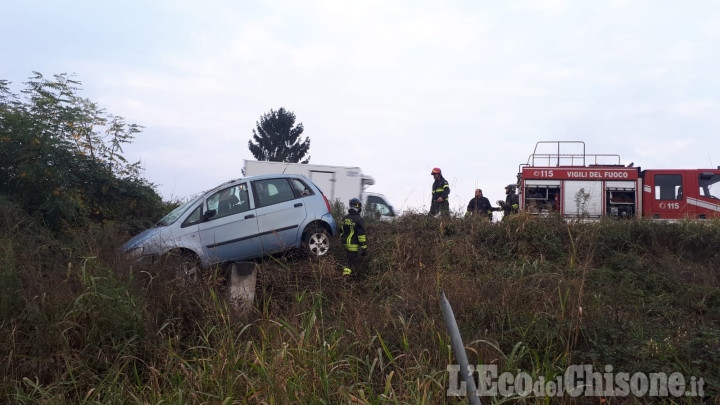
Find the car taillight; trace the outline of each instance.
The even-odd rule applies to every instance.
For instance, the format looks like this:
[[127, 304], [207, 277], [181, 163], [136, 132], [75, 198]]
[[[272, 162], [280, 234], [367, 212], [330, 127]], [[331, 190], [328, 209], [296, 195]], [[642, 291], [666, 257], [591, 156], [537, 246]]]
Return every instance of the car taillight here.
[[327, 207], [328, 213], [331, 213], [331, 210], [330, 205], [327, 198], [326, 198], [324, 194], [322, 194]]

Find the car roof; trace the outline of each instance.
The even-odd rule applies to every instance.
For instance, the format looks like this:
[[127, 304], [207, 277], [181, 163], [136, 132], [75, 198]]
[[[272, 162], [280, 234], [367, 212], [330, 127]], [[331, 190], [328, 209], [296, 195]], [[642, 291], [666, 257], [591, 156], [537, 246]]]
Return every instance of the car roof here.
[[230, 186], [248, 181], [260, 180], [276, 178], [295, 178], [302, 179], [310, 183], [311, 183], [309, 179], [303, 175], [299, 174], [285, 174], [279, 173], [277, 174], [267, 174], [251, 176], [244, 177], [230, 180], [205, 191], [201, 194], [206, 194], [229, 187]]

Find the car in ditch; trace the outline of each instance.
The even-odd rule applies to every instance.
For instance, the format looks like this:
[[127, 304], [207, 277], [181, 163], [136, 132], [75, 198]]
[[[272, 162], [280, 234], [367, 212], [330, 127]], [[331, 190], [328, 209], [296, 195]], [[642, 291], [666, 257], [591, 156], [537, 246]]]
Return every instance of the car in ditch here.
[[151, 258], [169, 258], [178, 261], [182, 272], [191, 273], [202, 267], [256, 258], [290, 249], [301, 248], [311, 256], [318, 257], [326, 255], [330, 247], [330, 240], [336, 229], [329, 203], [320, 189], [303, 175], [274, 174], [247, 177], [224, 183], [192, 199], [178, 207], [164, 217], [152, 228], [146, 230], [126, 242], [121, 248], [127, 256], [134, 259]]

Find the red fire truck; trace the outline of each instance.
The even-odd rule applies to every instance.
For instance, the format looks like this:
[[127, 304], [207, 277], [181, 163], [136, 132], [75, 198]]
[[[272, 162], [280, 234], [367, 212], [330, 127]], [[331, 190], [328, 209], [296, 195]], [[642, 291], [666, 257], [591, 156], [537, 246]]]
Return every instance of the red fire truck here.
[[626, 165], [621, 164], [619, 155], [599, 154], [586, 154], [584, 141], [541, 141], [536, 144], [534, 152], [529, 156], [527, 163], [519, 165], [518, 190], [521, 210], [536, 215], [547, 215], [554, 212], [568, 218], [599, 218], [605, 216], [629, 218], [634, 217], [645, 217], [665, 219], [695, 218], [699, 219], [720, 218], [720, 184], [712, 191], [713, 186], [720, 181], [720, 166], [716, 169], [656, 169], [642, 170], [632, 164]]

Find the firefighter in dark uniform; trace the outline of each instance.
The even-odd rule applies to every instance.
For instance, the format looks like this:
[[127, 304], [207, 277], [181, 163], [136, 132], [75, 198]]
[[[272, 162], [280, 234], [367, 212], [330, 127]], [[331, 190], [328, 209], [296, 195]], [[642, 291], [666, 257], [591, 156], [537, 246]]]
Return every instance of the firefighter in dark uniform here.
[[475, 197], [471, 199], [467, 207], [467, 211], [466, 215], [469, 215], [486, 217], [492, 222], [492, 212], [498, 209], [492, 207], [488, 199], [484, 197], [481, 189], [475, 189]]
[[519, 207], [519, 198], [516, 192], [516, 184], [510, 184], [505, 187], [506, 197], [505, 201], [498, 200], [497, 202], [500, 207], [504, 212], [504, 218], [512, 214], [518, 213]]
[[354, 198], [349, 201], [348, 213], [343, 219], [340, 237], [346, 251], [346, 260], [342, 275], [348, 275], [352, 274], [352, 268], [357, 259], [358, 254], [365, 257], [367, 254], [367, 246], [365, 228], [363, 219], [360, 215], [362, 205], [359, 199]]
[[449, 185], [442, 175], [440, 168], [435, 168], [430, 172], [434, 179], [434, 182], [432, 186], [432, 193], [430, 210], [429, 214], [433, 216], [439, 212], [445, 215], [449, 215], [449, 205], [448, 198], [450, 191]]

